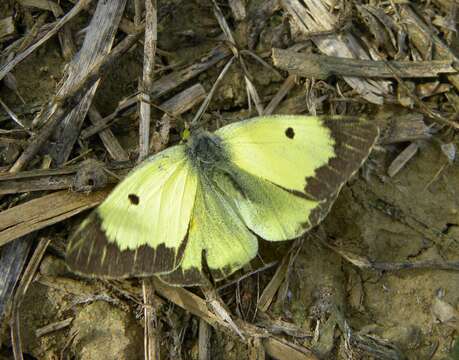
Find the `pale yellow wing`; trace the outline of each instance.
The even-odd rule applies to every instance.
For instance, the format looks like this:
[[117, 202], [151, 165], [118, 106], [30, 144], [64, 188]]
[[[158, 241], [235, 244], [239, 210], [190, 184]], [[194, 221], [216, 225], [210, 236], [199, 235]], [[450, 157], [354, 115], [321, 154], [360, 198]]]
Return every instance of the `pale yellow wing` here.
[[238, 210], [234, 205], [234, 201], [224, 193], [210, 180], [204, 176], [200, 176], [195, 205], [192, 216], [186, 245], [181, 266], [172, 273], [161, 276], [164, 281], [174, 284], [187, 285], [204, 285], [208, 282], [206, 273], [207, 269], [214, 280], [219, 280], [228, 276], [246, 264], [257, 255], [258, 247], [258, 242], [254, 234], [249, 231], [245, 225]]
[[378, 135], [378, 129], [369, 121], [354, 117], [331, 116], [327, 117], [305, 116], [275, 115], [255, 118], [231, 124], [219, 129], [216, 133], [221, 139], [230, 156], [232, 162], [245, 171], [289, 190], [294, 191], [307, 195], [310, 199], [319, 200], [326, 200], [336, 193], [349, 178], [361, 165], [368, 155]]
[[116, 278], [134, 276], [141, 276], [172, 271], [180, 264], [186, 243], [186, 236], [196, 195], [197, 175], [187, 158], [185, 152], [185, 146], [179, 145], [170, 148], [148, 159], [130, 173], [112, 192], [107, 198], [83, 223], [70, 240], [67, 253], [67, 260], [70, 267], [80, 273]]
[[311, 200], [288, 191], [268, 181], [253, 175], [239, 168], [233, 166], [225, 171], [216, 172], [214, 180], [217, 185], [235, 205], [248, 228], [265, 240], [274, 241], [282, 241], [298, 237], [316, 224], [313, 220], [321, 201]]

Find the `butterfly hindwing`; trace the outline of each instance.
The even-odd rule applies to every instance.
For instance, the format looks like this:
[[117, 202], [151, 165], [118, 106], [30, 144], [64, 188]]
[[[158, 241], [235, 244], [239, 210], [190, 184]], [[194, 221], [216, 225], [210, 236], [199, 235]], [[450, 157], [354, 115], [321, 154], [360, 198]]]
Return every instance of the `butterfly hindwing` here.
[[188, 235], [188, 241], [180, 267], [172, 273], [161, 276], [163, 280], [169, 283], [184, 285], [206, 285], [203, 261], [214, 280], [220, 280], [228, 276], [249, 262], [258, 252], [258, 241], [254, 234], [250, 232], [244, 223], [238, 210], [234, 205], [232, 199], [220, 190], [218, 186], [205, 176], [201, 176], [197, 191], [195, 207], [193, 212]]
[[230, 166], [225, 172], [221, 171], [215, 174], [216, 178], [215, 182], [232, 201], [243, 219], [247, 227], [262, 238], [271, 241], [279, 241], [296, 238], [301, 235], [311, 227], [309, 219], [309, 214], [321, 203], [319, 201], [308, 199], [304, 196], [290, 192], [268, 181], [253, 175], [235, 166]]
[[117, 186], [107, 198], [81, 225], [69, 242], [67, 253], [67, 260], [70, 267], [77, 272], [112, 278], [135, 276], [142, 276], [172, 271], [179, 266], [186, 244], [188, 227], [194, 203], [197, 185], [197, 175], [187, 160], [185, 153], [185, 146], [179, 145], [168, 149], [142, 163]]

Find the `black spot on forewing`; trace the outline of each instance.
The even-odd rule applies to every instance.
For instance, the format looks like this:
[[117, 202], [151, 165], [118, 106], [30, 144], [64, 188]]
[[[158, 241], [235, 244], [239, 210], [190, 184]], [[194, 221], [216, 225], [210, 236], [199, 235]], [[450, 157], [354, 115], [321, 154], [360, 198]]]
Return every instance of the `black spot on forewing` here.
[[134, 205], [138, 205], [139, 203], [139, 197], [135, 194], [129, 194], [128, 197], [130, 202]]
[[285, 131], [285, 135], [290, 139], [293, 139], [295, 135], [294, 129], [292, 127], [288, 127]]

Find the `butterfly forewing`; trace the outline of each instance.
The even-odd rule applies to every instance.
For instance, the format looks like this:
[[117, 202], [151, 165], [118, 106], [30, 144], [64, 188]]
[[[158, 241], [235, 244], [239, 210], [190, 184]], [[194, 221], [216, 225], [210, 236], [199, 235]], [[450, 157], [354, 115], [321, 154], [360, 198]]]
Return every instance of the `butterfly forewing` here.
[[332, 136], [331, 131], [316, 117], [286, 116], [267, 116], [234, 123], [220, 129], [215, 133], [221, 137], [224, 144], [229, 150], [231, 158], [235, 165], [250, 173], [290, 190], [304, 192], [306, 177], [314, 176], [317, 169], [325, 164], [335, 155], [334, 148], [335, 141]]
[[195, 198], [197, 183], [197, 175], [186, 159], [184, 146], [175, 146], [145, 161], [118, 185], [109, 196], [81, 225], [69, 242], [67, 253], [67, 261], [72, 269], [83, 274], [111, 277], [143, 276], [172, 271], [179, 265], [186, 245], [186, 236]]

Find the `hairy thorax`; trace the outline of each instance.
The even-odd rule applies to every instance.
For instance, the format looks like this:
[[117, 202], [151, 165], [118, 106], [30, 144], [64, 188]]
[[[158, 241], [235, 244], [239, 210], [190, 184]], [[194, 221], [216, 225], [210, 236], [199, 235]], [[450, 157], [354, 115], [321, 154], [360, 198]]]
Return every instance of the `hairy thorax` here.
[[207, 171], [211, 171], [215, 168], [228, 162], [229, 158], [228, 153], [223, 144], [221, 138], [214, 134], [201, 130], [199, 130], [189, 138], [187, 145], [187, 155], [193, 165], [201, 170]]

